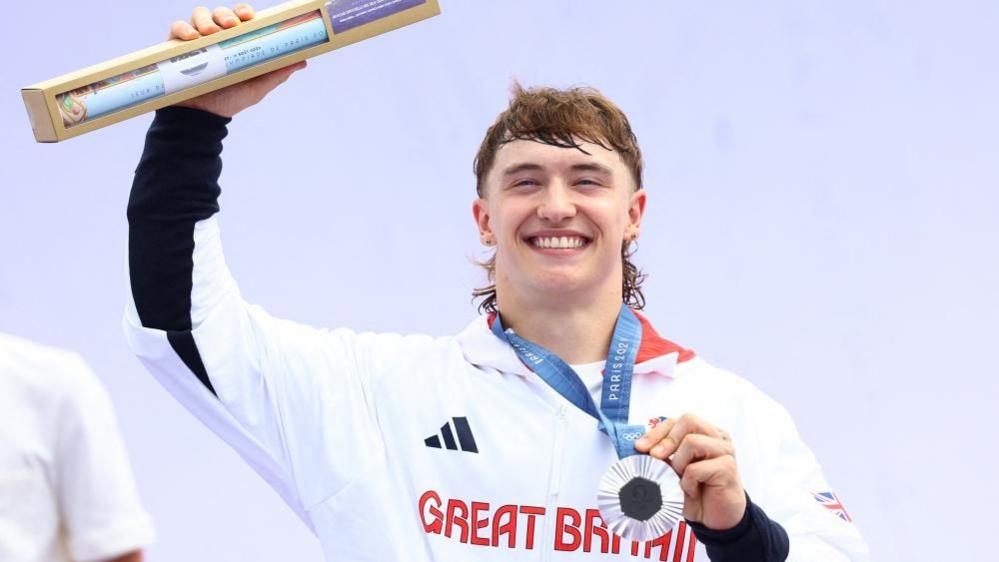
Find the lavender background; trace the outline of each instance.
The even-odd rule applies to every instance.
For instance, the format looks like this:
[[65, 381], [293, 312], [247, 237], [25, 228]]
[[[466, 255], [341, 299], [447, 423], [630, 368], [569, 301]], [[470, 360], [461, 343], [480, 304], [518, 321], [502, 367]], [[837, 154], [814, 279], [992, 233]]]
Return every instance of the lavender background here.
[[[222, 221], [229, 260], [246, 296], [276, 314], [314, 324], [401, 332], [454, 333], [474, 314], [468, 291], [483, 279], [468, 259], [481, 256], [470, 212], [474, 188], [470, 162], [486, 128], [505, 104], [511, 78], [530, 84], [597, 86], [629, 112], [647, 156], [650, 204], [637, 260], [648, 273], [649, 313], [664, 334], [750, 379], [788, 407], [880, 561], [976, 560], [994, 521], [999, 333], [999, 172], [997, 168], [999, 4], [985, 0], [732, 3], [633, 2], [625, 8], [590, 0], [475, 2], [442, 0], [444, 16], [317, 58], [262, 104], [237, 117], [226, 145]], [[125, 202], [149, 115], [57, 145], [35, 145], [17, 90], [25, 85], [140, 48], [164, 37], [170, 21], [186, 17], [193, 4], [174, 0], [141, 3], [118, 1], [63, 17], [24, 1], [8, 6], [7, 44], [18, 49], [4, 61], [0, 182], [0, 329], [80, 351], [104, 380], [115, 402], [144, 501], [156, 520], [160, 541], [149, 549], [149, 560], [321, 560], [317, 543], [258, 477], [159, 388], [127, 351], [119, 326], [124, 297]]]

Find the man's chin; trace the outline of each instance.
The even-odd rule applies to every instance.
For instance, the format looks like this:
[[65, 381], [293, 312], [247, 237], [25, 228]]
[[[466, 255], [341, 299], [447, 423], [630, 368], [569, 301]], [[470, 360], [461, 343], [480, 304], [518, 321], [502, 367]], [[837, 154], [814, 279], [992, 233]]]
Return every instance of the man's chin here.
[[595, 283], [583, 276], [573, 272], [546, 272], [539, 275], [533, 280], [532, 289], [538, 293], [554, 299], [567, 298], [573, 295], [586, 292], [594, 287]]

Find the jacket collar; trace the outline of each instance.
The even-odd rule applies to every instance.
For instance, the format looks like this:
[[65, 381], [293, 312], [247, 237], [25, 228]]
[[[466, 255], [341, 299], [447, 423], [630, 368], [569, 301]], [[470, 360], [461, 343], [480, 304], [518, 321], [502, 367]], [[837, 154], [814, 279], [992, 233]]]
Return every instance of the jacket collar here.
[[[532, 373], [520, 360], [513, 349], [494, 335], [490, 329], [495, 315], [479, 316], [470, 323], [455, 338], [467, 362], [480, 367], [489, 367], [500, 371], [526, 376]], [[671, 378], [675, 377], [675, 366], [695, 358], [695, 352], [661, 337], [644, 316], [636, 312], [642, 326], [642, 340], [636, 360], [635, 375], [657, 373]]]

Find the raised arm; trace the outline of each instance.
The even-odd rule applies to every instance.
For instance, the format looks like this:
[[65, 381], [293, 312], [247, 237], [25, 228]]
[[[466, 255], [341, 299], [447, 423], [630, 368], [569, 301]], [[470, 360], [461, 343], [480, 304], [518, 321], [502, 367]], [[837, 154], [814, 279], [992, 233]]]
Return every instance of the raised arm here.
[[[273, 318], [260, 307], [245, 303], [224, 260], [218, 222], [222, 144], [231, 116], [257, 102], [302, 65], [296, 65], [157, 112], [147, 135], [143, 154], [137, 167], [128, 206], [128, 265], [131, 296], [124, 323], [129, 345], [147, 368], [172, 395], [228, 443], [271, 484], [308, 524], [307, 507], [350, 483], [381, 450], [371, 399], [369, 371], [357, 359], [368, 338], [346, 330], [327, 331]], [[192, 19], [198, 32], [211, 33], [232, 24], [233, 11], [216, 10], [214, 17], [199, 8]], [[176, 37], [190, 39], [194, 32], [178, 21], [171, 30]], [[236, 9], [244, 21], [252, 12]]]
[[[147, 136], [143, 153], [137, 169], [128, 205], [130, 284], [135, 312], [140, 325], [173, 333], [190, 332], [195, 320], [206, 314], [230, 281], [224, 263], [218, 262], [197, 279], [200, 293], [195, 295], [194, 263], [195, 233], [199, 229], [207, 245], [214, 245], [208, 231], [214, 230], [211, 220], [218, 211], [222, 142], [227, 133], [226, 126], [234, 115], [258, 102], [306, 63], [302, 62], [158, 111]], [[171, 38], [189, 40], [234, 26], [253, 17], [252, 7], [240, 3], [232, 10], [217, 8], [213, 14], [205, 8], [195, 8], [190, 23], [178, 21], [171, 26]], [[176, 333], [170, 341], [194, 371], [203, 371], [186, 341]], [[199, 372], [199, 377], [210, 389], [211, 383]]]
[[[128, 205], [130, 286], [132, 298], [129, 316], [140, 326], [165, 331], [174, 350], [208, 390], [215, 392], [191, 334], [193, 327], [217, 305], [221, 297], [235, 288], [221, 255], [221, 247], [214, 218], [219, 206], [222, 140], [227, 135], [226, 126], [234, 115], [258, 102], [305, 63], [300, 63], [158, 111], [148, 133], [142, 157], [137, 168]], [[218, 7], [213, 14], [205, 8], [195, 8], [190, 23], [178, 21], [171, 26], [171, 38], [189, 40], [234, 26], [253, 17], [252, 7], [240, 3], [232, 10]], [[197, 270], [195, 275], [195, 251], [201, 253]]]

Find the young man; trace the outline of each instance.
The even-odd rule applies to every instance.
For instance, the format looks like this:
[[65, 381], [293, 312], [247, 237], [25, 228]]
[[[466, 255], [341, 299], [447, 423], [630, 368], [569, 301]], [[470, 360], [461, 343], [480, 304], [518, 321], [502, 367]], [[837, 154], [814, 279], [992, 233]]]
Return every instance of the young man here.
[[[479, 292], [490, 315], [477, 318], [458, 336], [441, 338], [319, 330], [274, 318], [243, 300], [224, 262], [217, 223], [221, 143], [230, 119], [303, 67], [304, 63], [159, 111], [148, 134], [129, 203], [129, 265], [133, 300], [124, 323], [131, 346], [150, 370], [187, 407], [227, 441], [269, 481], [319, 537], [329, 560], [725, 560], [861, 560], [867, 549], [854, 527], [815, 499], [829, 489], [814, 458], [800, 440], [787, 413], [745, 381], [713, 367], [687, 349], [666, 340], [622, 303], [640, 306], [642, 298], [626, 247], [639, 235], [646, 197], [641, 187], [641, 155], [624, 113], [592, 89], [519, 91], [486, 136], [475, 163], [479, 195], [472, 210], [484, 244], [497, 250], [488, 268], [495, 285]], [[653, 540], [634, 542], [610, 534], [595, 505], [601, 477], [617, 459], [637, 452], [668, 460], [680, 481], [683, 521]], [[175, 22], [172, 35], [189, 40], [253, 17], [248, 5], [230, 9], [196, 9], [191, 24]], [[550, 384], [548, 365], [565, 375], [566, 363], [574, 366], [575, 396]], [[595, 422], [592, 403], [603, 409], [631, 391], [618, 420]], [[637, 424], [649, 431], [635, 443], [621, 437]], [[630, 348], [621, 326], [641, 334]], [[631, 383], [616, 386], [622, 364]]]
[[24, 562], [142, 562], [142, 548], [152, 542], [155, 534], [150, 519], [141, 505], [111, 405], [102, 384], [79, 357], [69, 352], [47, 347], [0, 332], [0, 560]]

